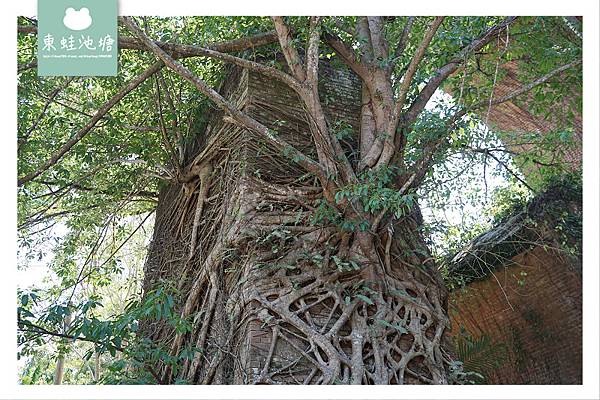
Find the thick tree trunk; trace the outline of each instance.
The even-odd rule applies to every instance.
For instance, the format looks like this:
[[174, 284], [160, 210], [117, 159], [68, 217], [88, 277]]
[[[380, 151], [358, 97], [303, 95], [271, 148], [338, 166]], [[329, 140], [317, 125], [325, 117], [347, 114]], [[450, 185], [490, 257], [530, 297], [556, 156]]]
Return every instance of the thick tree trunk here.
[[[441, 344], [448, 321], [445, 302], [446, 294], [419, 230], [421, 223], [419, 209], [400, 219], [389, 219], [377, 232], [342, 229], [337, 218], [352, 218], [352, 210], [334, 210], [323, 202], [321, 189], [313, 176], [242, 128], [215, 112], [202, 139], [187, 153], [192, 179], [182, 184], [171, 183], [160, 194], [154, 237], [146, 267], [145, 290], [162, 284], [177, 287], [181, 316], [192, 321], [193, 332], [181, 335], [159, 321], [146, 321], [142, 331], [154, 341], [166, 345], [174, 356], [193, 345], [198, 349], [192, 358], [182, 360], [176, 369], [160, 365], [165, 383], [184, 378], [190, 383], [249, 383], [360, 384], [447, 383]], [[306, 154], [315, 154], [308, 128], [309, 122], [296, 95], [284, 86], [247, 71], [234, 69], [221, 92], [244, 110]], [[327, 117], [330, 126], [341, 120], [357, 131], [359, 124], [361, 88], [352, 74], [342, 71], [326, 70], [322, 84]], [[360, 145], [351, 139], [342, 143], [349, 156]]]

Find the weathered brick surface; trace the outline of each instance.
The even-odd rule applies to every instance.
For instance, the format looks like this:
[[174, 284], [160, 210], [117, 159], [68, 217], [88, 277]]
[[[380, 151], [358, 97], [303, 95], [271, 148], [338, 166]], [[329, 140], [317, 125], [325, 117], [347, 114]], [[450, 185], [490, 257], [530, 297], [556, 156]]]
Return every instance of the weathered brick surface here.
[[514, 265], [496, 270], [484, 280], [473, 282], [464, 289], [452, 292], [449, 305], [452, 322], [452, 334], [457, 334], [461, 325], [475, 338], [485, 333], [496, 343], [505, 343], [508, 350], [506, 362], [486, 378], [489, 384], [582, 384], [582, 307], [581, 290], [582, 278], [575, 263], [554, 251], [538, 247], [512, 258]]
[[[563, 114], [560, 109], [573, 109], [571, 102], [577, 97], [575, 92], [571, 98], [565, 97], [562, 101], [556, 100], [555, 111], [547, 116], [534, 115], [527, 106], [514, 101], [505, 102], [492, 107], [486, 117], [491, 128], [498, 133], [500, 137], [511, 150], [519, 154], [525, 154], [535, 150], [535, 145], [527, 144], [528, 140], [521, 141], [508, 137], [502, 132], [521, 133], [536, 133], [540, 135], [546, 135], [559, 129], [566, 123], [556, 116]], [[571, 123], [571, 127], [573, 131], [573, 141], [579, 145], [569, 149], [562, 157], [562, 160], [574, 170], [581, 168], [582, 160], [582, 117], [580, 113], [574, 110], [575, 114]], [[517, 62], [509, 62], [502, 66], [505, 74], [495, 88], [494, 95], [500, 97], [508, 95], [522, 88], [524, 84], [518, 79], [518, 72], [519, 66]], [[537, 172], [537, 166], [532, 165], [529, 170], [521, 171], [529, 178]], [[532, 94], [527, 101], [533, 101]]]
[[[525, 154], [535, 150], [539, 151], [539, 146], [534, 145], [530, 140], [522, 140], [518, 137], [520, 133], [526, 134], [535, 133], [542, 136], [558, 131], [567, 123], [564, 110], [569, 110], [574, 113], [573, 120], [569, 122], [573, 135], [573, 142], [578, 145], [564, 149], [560, 160], [574, 170], [581, 168], [582, 162], [583, 121], [581, 113], [574, 106], [581, 94], [581, 88], [574, 88], [572, 95], [557, 99], [549, 115], [539, 115], [532, 113], [528, 105], [535, 101], [532, 94], [527, 94], [514, 100], [504, 102], [482, 110], [479, 114], [479, 118], [487, 124], [498, 135], [500, 140], [512, 151], [518, 154]], [[511, 61], [500, 66], [501, 71], [499, 80], [494, 84], [494, 98], [501, 98], [522, 89], [525, 84], [519, 76], [520, 65], [518, 61]], [[540, 165], [530, 164], [520, 171], [529, 179], [533, 178], [541, 174]], [[450, 87], [443, 88], [454, 96], [458, 97], [459, 93], [454, 93]], [[474, 77], [474, 83], [480, 83], [480, 78]]]
[[[485, 333], [498, 342], [506, 342], [509, 346], [509, 361], [487, 378], [490, 383], [581, 383], [581, 276], [571, 264], [554, 253], [538, 247], [516, 257], [514, 266], [497, 271], [486, 280], [473, 283], [463, 292], [452, 293], [450, 304], [455, 334], [461, 324], [475, 336]], [[309, 155], [314, 152], [306, 118], [301, 103], [295, 94], [279, 83], [256, 74], [234, 69], [220, 92], [259, 121], [274, 129], [284, 138]], [[324, 106], [330, 126], [335, 126], [338, 121], [346, 121], [356, 130], [359, 124], [360, 106], [360, 82], [348, 71], [335, 71], [324, 65], [326, 78], [321, 83]], [[167, 260], [183, 260], [189, 243], [174, 236], [158, 217], [150, 260], [146, 266], [146, 286], [161, 279], [176, 276], [181, 268]], [[260, 373], [272, 341], [270, 330], [253, 319], [240, 334], [244, 349], [240, 355], [242, 368], [236, 368], [235, 384], [252, 381], [251, 376]], [[188, 162], [210, 143], [210, 137], [217, 134], [233, 136], [230, 143], [251, 141], [250, 133], [223, 123], [221, 112], [214, 112], [205, 135], [200, 135], [196, 145], [188, 147], [187, 158]], [[280, 167], [259, 171], [256, 162], [262, 155], [260, 151], [244, 153], [244, 174], [262, 173], [271, 176], [292, 176], [296, 171], [292, 162]], [[158, 214], [167, 214], [172, 202], [167, 200], [180, 192], [180, 186], [172, 185], [161, 193]], [[273, 363], [287, 363], [285, 351], [278, 351], [283, 357]], [[519, 285], [522, 270], [527, 273], [524, 285]], [[240, 187], [239, 180], [230, 185], [234, 193]], [[210, 249], [214, 243], [202, 243], [203, 248]], [[165, 218], [164, 224], [172, 222]]]
[[[260, 122], [276, 130], [281, 137], [309, 156], [317, 159], [310, 131], [308, 119], [301, 101], [293, 91], [282, 83], [253, 72], [238, 70], [239, 80], [235, 84], [227, 83], [236, 90], [229, 89], [229, 97]], [[361, 84], [357, 77], [348, 70], [336, 70], [326, 63], [321, 63], [319, 67], [321, 75], [320, 88], [324, 111], [329, 125], [334, 129], [341, 123], [349, 124], [356, 132], [359, 126]], [[273, 338], [271, 329], [255, 318], [249, 321], [247, 326], [243, 331], [241, 340], [243, 348], [241, 358], [243, 371], [238, 371], [234, 380], [236, 384], [252, 382], [254, 378], [261, 373], [270, 350]], [[274, 179], [299, 175], [293, 163], [286, 162], [284, 166], [268, 166], [260, 159], [264, 156], [259, 152], [249, 152], [244, 161], [248, 172], [253, 173], [257, 172]], [[277, 368], [293, 362], [297, 355], [289, 343], [278, 340], [270, 366]], [[294, 377], [290, 377], [288, 383], [297, 383], [296, 379], [302, 381], [312, 368], [304, 359], [296, 364]], [[319, 310], [311, 310], [318, 323], [327, 317], [327, 313], [319, 316]], [[258, 286], [269, 286], [272, 282], [259, 281], [252, 284]], [[297, 346], [304, 347], [305, 343], [298, 341]], [[258, 305], [249, 303], [248, 309]]]

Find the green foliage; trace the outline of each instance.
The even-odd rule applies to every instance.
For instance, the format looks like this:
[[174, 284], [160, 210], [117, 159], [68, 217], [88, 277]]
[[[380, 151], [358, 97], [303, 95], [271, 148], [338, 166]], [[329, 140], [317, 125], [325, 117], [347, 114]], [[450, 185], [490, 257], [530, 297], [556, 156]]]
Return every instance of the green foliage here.
[[[415, 203], [416, 197], [414, 193], [403, 194], [396, 189], [391, 187], [392, 180], [397, 175], [398, 167], [389, 167], [376, 170], [367, 170], [359, 175], [359, 184], [351, 185], [338, 191], [335, 196], [335, 200], [338, 205], [347, 201], [352, 203], [355, 202], [359, 204], [364, 211], [374, 214], [384, 210], [390, 211], [397, 218], [404, 216], [411, 210]], [[363, 231], [362, 226], [359, 226]]]
[[402, 324], [398, 323], [393, 324], [388, 322], [388, 321], [383, 320], [379, 319], [376, 321], [383, 326], [395, 329], [396, 330], [402, 334], [406, 334], [409, 332], [408, 331]]
[[339, 271], [353, 271], [358, 270], [361, 268], [360, 266], [356, 261], [352, 260], [348, 260], [346, 261], [341, 259], [337, 256], [333, 255], [331, 258]]
[[493, 198], [490, 204], [486, 209], [485, 212], [492, 220], [492, 224], [496, 224], [501, 222], [512, 216], [519, 211], [524, 211], [528, 202], [531, 198], [531, 193], [523, 185], [514, 185], [506, 187], [501, 187], [494, 191]]
[[[160, 319], [180, 331], [189, 329], [188, 321], [176, 321], [171, 297], [153, 298], [155, 303], [141, 303], [134, 293], [138, 290], [141, 270], [145, 255], [150, 224], [143, 224], [136, 236], [130, 237], [137, 227], [139, 215], [144, 215], [156, 207], [156, 195], [164, 183], [155, 177], [171, 167], [159, 127], [159, 120], [154, 101], [154, 79], [149, 79], [119, 102], [82, 141], [78, 143], [53, 167], [18, 190], [19, 268], [24, 272], [41, 264], [48, 273], [46, 280], [36, 282], [37, 289], [20, 291], [18, 310], [21, 328], [30, 330], [34, 325], [55, 333], [63, 332], [62, 324], [67, 310], [74, 315], [69, 334], [94, 342], [77, 339], [61, 350], [68, 352], [64, 383], [90, 383], [91, 360], [78, 361], [73, 352], [101, 351], [102, 376], [107, 380], [137, 383], [157, 383], [136, 359], [150, 360], [168, 356], [165, 348], [162, 352], [138, 338], [136, 330], [140, 319]], [[119, 55], [119, 74], [115, 77], [78, 77], [73, 79], [61, 77], [38, 77], [34, 67], [18, 74], [18, 175], [22, 176], [32, 172], [53, 155], [60, 146], [73, 136], [110, 97], [154, 62], [154, 57], [146, 52], [122, 50]], [[238, 38], [272, 29], [270, 18], [246, 17], [177, 17], [173, 18], [146, 18], [143, 25], [153, 37], [164, 41], [199, 45]], [[195, 141], [206, 124], [212, 105], [190, 85], [165, 68], [160, 72], [176, 105], [176, 113], [164, 106], [164, 118], [174, 147]], [[19, 356], [23, 360], [22, 383], [52, 383], [52, 370], [61, 340], [22, 331], [19, 335]], [[212, 86], [219, 87], [226, 71], [221, 62], [204, 60], [181, 60], [186, 66]], [[28, 64], [36, 55], [36, 35], [18, 34], [18, 65]], [[251, 58], [274, 56], [274, 46], [264, 46], [239, 55]], [[182, 144], [171, 129], [175, 121], [183, 138]], [[19, 18], [18, 25], [32, 25], [31, 19]], [[120, 26], [120, 36], [132, 35]], [[124, 310], [124, 305], [132, 298], [136, 300]], [[140, 370], [136, 378], [132, 373]]]
[[324, 199], [319, 199], [315, 202], [316, 206], [315, 210], [311, 216], [311, 223], [314, 225], [327, 224], [329, 223], [340, 224], [342, 220], [342, 214], [335, 208]]
[[408, 214], [415, 206], [417, 197], [414, 192], [403, 194], [392, 186], [393, 181], [399, 172], [397, 166], [375, 170], [368, 170], [358, 175], [359, 183], [347, 186], [339, 190], [335, 195], [335, 204], [330, 204], [322, 198], [316, 202], [316, 207], [311, 217], [311, 223], [316, 224], [333, 224], [345, 231], [366, 231], [370, 229], [369, 220], [345, 218], [340, 210], [351, 204], [371, 214], [376, 215], [381, 212], [388, 212], [398, 219]]
[[502, 343], [492, 343], [490, 338], [485, 334], [477, 338], [470, 335], [461, 327], [459, 334], [454, 337], [454, 347], [457, 357], [458, 364], [451, 366], [451, 370], [457, 375], [457, 379], [466, 379], [468, 383], [485, 383], [485, 376], [487, 376], [506, 362], [506, 345]]
[[344, 288], [342, 294], [344, 299], [344, 303], [348, 305], [354, 301], [358, 301], [367, 305], [371, 305], [375, 304], [373, 299], [380, 295], [380, 293], [370, 287], [369, 287], [368, 283], [358, 282], [351, 286]]
[[[549, 72], [558, 66], [581, 57], [582, 51], [581, 41], [575, 40], [565, 33], [566, 24], [564, 17], [519, 17], [510, 27], [509, 31], [500, 43], [491, 43], [484, 48], [482, 55], [469, 57], [465, 70], [451, 77], [446, 83], [445, 87], [465, 104], [473, 104], [490, 97], [495, 82], [500, 82], [508, 72], [503, 68], [497, 68], [498, 65], [506, 65], [511, 62], [519, 62], [516, 79], [524, 83], [531, 82]], [[546, 84], [533, 89], [533, 101], [528, 101], [526, 96], [516, 99], [517, 104], [539, 116], [559, 123], [561, 129], [572, 129], [576, 112], [581, 113], [581, 98], [582, 76], [580, 67], [570, 69]], [[454, 38], [455, 45], [459, 45], [462, 36], [460, 32], [470, 31], [471, 33], [464, 36], [467, 40], [480, 29], [484, 28], [486, 21], [473, 17], [466, 17], [453, 26], [450, 36]], [[564, 106], [557, 106], [557, 99], [564, 99]], [[465, 80], [471, 83], [464, 86]], [[498, 44], [499, 52], [494, 49]], [[450, 43], [454, 39], [446, 38]], [[509, 45], [505, 47], [506, 39]]]
[[567, 241], [570, 245], [575, 241], [581, 241], [582, 233], [582, 214], [581, 210], [582, 194], [582, 176], [580, 172], [574, 171], [558, 175], [545, 175], [540, 194], [536, 199], [522, 187], [507, 189], [501, 189], [497, 191], [493, 202], [486, 212], [492, 216], [494, 225], [501, 223], [519, 212], [526, 212], [532, 214], [547, 214], [544, 218], [561, 237], [561, 243], [567, 248]]
[[[29, 241], [34, 248], [31, 236], [57, 220], [63, 221], [75, 230], [88, 230], [90, 226], [100, 226], [106, 217], [115, 211], [115, 205], [127, 198], [132, 197], [125, 206], [117, 210], [118, 218], [145, 213], [155, 207], [155, 198], [130, 195], [137, 192], [158, 193], [159, 180], [150, 174], [162, 173], [156, 166], [168, 166], [169, 160], [158, 126], [159, 120], [154, 101], [154, 79], [149, 79], [119, 102], [82, 141], [77, 144], [52, 168], [18, 191], [18, 219], [21, 241]], [[119, 74], [115, 77], [76, 77], [67, 85], [68, 77], [38, 77], [35, 68], [19, 73], [18, 80], [18, 138], [19, 145], [18, 172], [20, 177], [35, 170], [78, 130], [88, 122], [91, 116], [116, 92], [153, 62], [153, 57], [145, 52], [126, 50], [119, 54]], [[233, 39], [272, 29], [270, 18], [244, 17], [175, 17], [171, 18], [145, 18], [144, 25], [150, 35], [160, 40], [185, 44], [203, 44]], [[170, 128], [175, 120], [185, 143], [195, 140], [197, 133], [201, 132], [211, 106], [206, 99], [187, 83], [164, 68], [161, 74], [177, 106], [175, 115], [165, 106], [165, 121], [173, 142], [176, 135]], [[223, 79], [225, 71], [220, 62], [206, 59], [200, 63], [190, 60], [181, 60], [184, 64], [209, 84], [218, 87]], [[35, 55], [36, 39], [34, 35], [18, 34], [18, 61], [20, 65], [27, 64]], [[243, 56], [258, 57], [271, 54], [274, 46], [264, 46]], [[19, 18], [19, 25], [32, 25], [28, 19]], [[131, 36], [130, 32], [121, 27], [120, 35]], [[63, 87], [51, 101], [54, 89]], [[135, 129], [153, 126], [153, 130]]]
[[480, 381], [484, 379], [484, 376], [476, 372], [472, 371], [465, 371], [463, 363], [460, 361], [453, 360], [455, 361], [451, 361], [448, 367], [449, 372], [448, 377], [448, 383], [452, 385], [471, 385], [480, 383]]
[[[22, 378], [23, 383], [33, 383], [39, 380], [40, 368], [37, 358], [40, 337], [51, 338], [63, 333], [72, 341], [90, 343], [82, 357], [82, 361], [89, 361], [94, 354], [111, 356], [104, 363], [102, 383], [119, 383], [138, 384], [157, 383], [156, 378], [147, 370], [148, 366], [162, 362], [176, 369], [182, 359], [190, 359], [201, 349], [183, 348], [177, 356], [171, 356], [169, 349], [153, 343], [138, 334], [141, 321], [162, 321], [178, 333], [189, 333], [192, 328], [190, 321], [181, 319], [175, 307], [176, 293], [161, 286], [155, 290], [147, 293], [143, 300], [133, 299], [127, 303], [122, 314], [103, 320], [96, 317], [96, 311], [103, 306], [93, 299], [78, 304], [64, 305], [53, 305], [37, 315], [33, 314], [31, 305], [36, 303], [38, 298], [35, 292], [20, 292], [18, 312], [19, 318], [19, 357], [30, 357], [29, 365]], [[63, 341], [61, 345], [60, 353], [68, 355], [72, 346]], [[68, 314], [73, 319], [66, 330], [63, 330], [63, 323]]]
[[[532, 96], [518, 96], [513, 102], [556, 127], [550, 132], [503, 132], [490, 125], [493, 132], [486, 129], [472, 116], [450, 134], [449, 141], [434, 157], [435, 166], [419, 193], [427, 205], [425, 218], [428, 222], [425, 233], [432, 238], [431, 244], [434, 254], [441, 257], [460, 250], [471, 240], [526, 203], [534, 195], [519, 179], [526, 181], [528, 186], [539, 193], [548, 187], [549, 177], [565, 174], [573, 167], [567, 161], [581, 146], [573, 131], [577, 125], [576, 117], [581, 111], [581, 68], [571, 68], [547, 83], [536, 87]], [[517, 79], [524, 84], [531, 82], [556, 68], [581, 56], [581, 43], [565, 32], [565, 19], [561, 17], [520, 17], [511, 26], [507, 36], [509, 47], [494, 50], [495, 42], [485, 47], [481, 55], [468, 57], [466, 68], [450, 77], [443, 88], [453, 95], [457, 105], [442, 98], [429, 114], [423, 113], [415, 125], [415, 132], [409, 134], [410, 150], [407, 155], [416, 161], [421, 155], [423, 145], [436, 139], [437, 114], [443, 114], [458, 106], [480, 103], [491, 97], [495, 82], [501, 82], [509, 70], [497, 67], [511, 62], [518, 62]], [[446, 24], [436, 36], [457, 46], [473, 37], [478, 30], [486, 28], [475, 17], [460, 18], [451, 30]], [[479, 115], [482, 120], [487, 120], [487, 110], [482, 110]]]
[[[434, 158], [434, 166], [427, 174], [424, 182], [418, 191], [426, 223], [424, 232], [426, 237], [430, 238], [430, 246], [435, 256], [442, 258], [447, 254], [456, 252], [472, 239], [492, 226], [490, 214], [480, 212], [492, 203], [496, 191], [504, 188], [515, 187], [520, 184], [500, 162], [509, 167], [514, 168], [510, 155], [492, 132], [474, 116], [468, 116], [450, 134], [445, 145], [440, 147]], [[423, 133], [424, 140], [418, 132], [408, 136], [409, 143], [415, 143], [416, 150], [409, 157], [417, 161], [422, 155], [422, 148], [439, 137], [439, 115], [447, 112], [455, 107], [451, 100], [441, 95], [437, 100], [430, 116], [426, 114], [416, 122], [422, 132], [432, 132], [430, 137]], [[492, 150], [493, 159], [487, 152]]]
[[354, 136], [354, 131], [352, 126], [348, 122], [337, 120], [333, 125], [330, 129], [331, 129], [333, 133], [340, 141], [349, 139]]

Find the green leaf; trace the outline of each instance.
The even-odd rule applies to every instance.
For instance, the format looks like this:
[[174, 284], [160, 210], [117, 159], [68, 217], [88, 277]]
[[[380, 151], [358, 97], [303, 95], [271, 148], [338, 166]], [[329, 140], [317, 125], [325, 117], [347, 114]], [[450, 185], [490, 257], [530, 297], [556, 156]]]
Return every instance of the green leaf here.
[[366, 296], [361, 294], [357, 294], [356, 297], [360, 299], [366, 303], [370, 305], [373, 305], [374, 303], [370, 298]]
[[403, 334], [407, 334], [408, 332], [406, 328], [399, 324], [392, 324], [387, 321], [380, 319], [378, 319], [377, 322], [382, 325], [387, 327], [392, 328], [398, 331]]

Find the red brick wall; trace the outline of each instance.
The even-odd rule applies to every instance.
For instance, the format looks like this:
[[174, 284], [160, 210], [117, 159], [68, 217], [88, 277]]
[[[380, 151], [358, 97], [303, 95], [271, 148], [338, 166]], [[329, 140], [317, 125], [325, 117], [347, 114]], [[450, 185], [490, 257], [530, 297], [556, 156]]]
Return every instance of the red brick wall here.
[[[572, 103], [580, 92], [581, 88], [575, 88], [572, 97], [556, 101], [555, 111], [546, 116], [534, 115], [524, 104], [533, 99], [531, 94], [522, 96], [520, 102], [512, 101], [507, 101], [492, 107], [488, 110], [487, 106], [479, 113], [479, 117], [492, 131], [496, 132], [499, 138], [510, 150], [520, 154], [526, 154], [539, 145], [529, 144], [530, 140], [520, 138], [519, 133], [537, 133], [542, 136], [555, 131], [565, 125], [565, 121], [559, 119], [559, 115], [564, 118], [564, 112], [558, 112], [566, 108], [573, 111], [574, 115], [571, 127], [573, 134], [573, 141], [577, 146], [567, 149], [563, 149], [562, 161], [573, 170], [581, 169], [582, 159], [583, 122], [581, 113], [573, 109]], [[515, 92], [523, 88], [524, 84], [518, 77], [519, 64], [515, 61], [502, 64], [501, 68], [504, 74], [494, 87], [494, 98], [500, 98]], [[539, 166], [533, 164], [521, 171], [526, 177], [530, 179], [540, 174]], [[456, 98], [459, 94], [452, 92], [451, 87], [445, 87], [446, 91]], [[475, 76], [474, 81], [479, 82], [480, 78]], [[523, 102], [523, 96], [526, 100], [529, 95], [529, 100]]]
[[[519, 133], [523, 132], [544, 135], [558, 130], [560, 126], [564, 126], [565, 122], [560, 120], [555, 116], [562, 114], [557, 112], [545, 117], [532, 114], [527, 108], [512, 101], [508, 101], [490, 108], [489, 115], [481, 115], [482, 120], [486, 119], [492, 130], [498, 132], [500, 139], [512, 150], [520, 154], [525, 154], [531, 151], [534, 146], [527, 144], [528, 140], [520, 140], [513, 136], [501, 133], [504, 132]], [[571, 127], [573, 131], [573, 140], [578, 146], [567, 151], [561, 160], [575, 170], [581, 167], [582, 159], [582, 115], [573, 109], [575, 115]], [[510, 62], [501, 66], [506, 74], [495, 86], [494, 96], [498, 98], [508, 95], [522, 88], [524, 84], [518, 80], [518, 62]], [[556, 111], [565, 108], [570, 109], [574, 107], [570, 104], [572, 97], [556, 101]], [[521, 171], [527, 176], [536, 172], [534, 169], [529, 171]], [[572, 98], [576, 98], [575, 92]]]
[[540, 246], [512, 258], [515, 264], [505, 268], [499, 268], [485, 280], [473, 282], [464, 289], [451, 292], [449, 305], [452, 328], [451, 335], [457, 334], [461, 325], [475, 338], [487, 333], [494, 343], [504, 343], [507, 348], [507, 362], [486, 377], [489, 384], [582, 384], [582, 322], [581, 275], [575, 263], [551, 250], [546, 251]]

